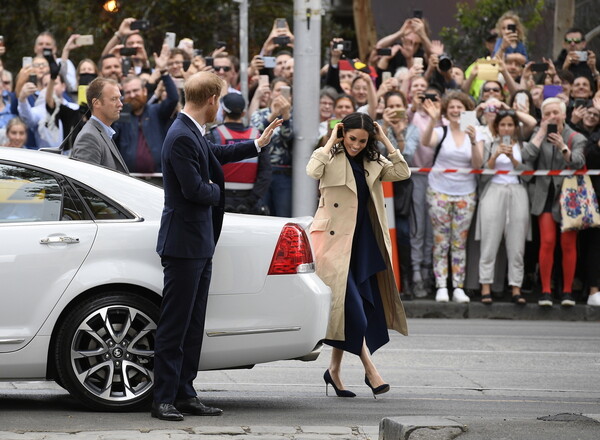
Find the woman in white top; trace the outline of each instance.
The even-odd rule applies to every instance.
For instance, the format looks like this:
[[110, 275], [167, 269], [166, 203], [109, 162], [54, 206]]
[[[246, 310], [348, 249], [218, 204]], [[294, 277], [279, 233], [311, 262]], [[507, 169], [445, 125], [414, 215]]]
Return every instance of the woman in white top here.
[[[467, 238], [470, 225], [476, 205], [476, 182], [474, 174], [443, 173], [432, 171], [428, 177], [429, 188], [426, 194], [433, 228], [434, 243], [433, 252], [434, 271], [436, 282], [436, 302], [449, 302], [447, 285], [448, 267], [448, 253], [451, 252], [452, 260], [453, 301], [463, 303], [471, 301], [463, 289], [465, 279]], [[482, 163], [481, 150], [477, 147], [475, 126], [468, 126], [464, 132], [460, 124], [461, 114], [468, 110], [472, 110], [474, 105], [470, 98], [463, 92], [451, 91], [443, 98], [441, 110], [428, 100], [423, 103], [423, 107], [431, 119], [422, 136], [422, 145], [440, 149], [434, 159], [434, 168], [452, 169], [461, 168], [479, 168]], [[449, 122], [448, 126], [434, 128], [442, 113]]]
[[[521, 286], [523, 279], [523, 262], [525, 243], [529, 228], [529, 205], [527, 192], [518, 176], [508, 175], [482, 175], [480, 183], [480, 197], [476, 238], [481, 240], [481, 255], [479, 265], [479, 276], [481, 285], [482, 303], [492, 304], [491, 285], [494, 279], [495, 261], [501, 241], [504, 235], [509, 266], [508, 272], [509, 284], [512, 288], [512, 300], [517, 304], [523, 305], [526, 301], [521, 295]], [[517, 139], [519, 120], [515, 110], [499, 110], [492, 126], [495, 137], [493, 141], [483, 143], [483, 168], [509, 171], [526, 169], [522, 162], [521, 149]]]

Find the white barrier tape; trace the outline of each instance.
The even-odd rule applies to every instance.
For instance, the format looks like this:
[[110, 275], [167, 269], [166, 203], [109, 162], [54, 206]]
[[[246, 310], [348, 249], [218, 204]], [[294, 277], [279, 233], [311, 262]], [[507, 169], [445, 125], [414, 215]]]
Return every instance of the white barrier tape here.
[[455, 169], [433, 168], [424, 168], [410, 167], [411, 172], [425, 174], [432, 172], [437, 173], [473, 174], [478, 175], [505, 175], [528, 176], [560, 176], [583, 175], [600, 175], [600, 169], [576, 170], [521, 170], [523, 171], [513, 170], [510, 171], [506, 170], [480, 169], [461, 168]]

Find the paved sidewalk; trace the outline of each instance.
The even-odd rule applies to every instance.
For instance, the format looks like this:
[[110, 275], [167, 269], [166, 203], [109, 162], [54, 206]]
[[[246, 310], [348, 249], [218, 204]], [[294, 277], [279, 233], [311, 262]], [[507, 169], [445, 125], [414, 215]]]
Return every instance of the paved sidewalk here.
[[352, 440], [378, 440], [379, 426], [359, 426], [351, 427], [327, 426], [203, 426], [181, 429], [177, 429], [177, 423], [166, 423], [173, 426], [169, 429], [104, 431], [56, 432], [27, 432], [23, 433], [0, 431], [0, 440], [168, 440], [184, 440], [191, 439], [214, 440]]
[[451, 302], [445, 303], [439, 303], [431, 299], [417, 299], [403, 302], [407, 317], [412, 318], [472, 319], [496, 319], [519, 320], [550, 320], [573, 321], [600, 321], [600, 307], [594, 307], [583, 304], [577, 304], [572, 307], [561, 307], [559, 303], [551, 307], [541, 307], [529, 297], [527, 305], [517, 305], [510, 302], [501, 302], [497, 300], [491, 305], [483, 304], [479, 301], [480, 297], [474, 297], [469, 304], [460, 304]]

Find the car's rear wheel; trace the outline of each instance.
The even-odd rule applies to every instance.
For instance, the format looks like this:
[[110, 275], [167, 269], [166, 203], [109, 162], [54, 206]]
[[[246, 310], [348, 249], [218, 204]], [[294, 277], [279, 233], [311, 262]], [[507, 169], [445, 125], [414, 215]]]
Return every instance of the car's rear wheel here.
[[57, 336], [56, 363], [59, 380], [68, 391], [90, 408], [95, 410], [126, 411], [134, 410], [148, 405], [152, 398], [155, 331], [159, 315], [159, 307], [150, 300], [123, 292], [112, 292], [95, 296], [79, 304], [71, 310], [64, 320]]

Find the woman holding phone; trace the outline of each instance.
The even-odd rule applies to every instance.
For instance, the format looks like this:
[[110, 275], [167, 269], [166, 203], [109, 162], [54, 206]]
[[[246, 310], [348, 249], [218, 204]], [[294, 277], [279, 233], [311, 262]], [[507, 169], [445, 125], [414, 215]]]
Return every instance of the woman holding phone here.
[[[319, 180], [320, 200], [310, 231], [318, 276], [332, 289], [331, 313], [325, 343], [333, 347], [330, 364], [323, 377], [327, 387], [331, 384], [338, 397], [355, 397], [354, 393], [344, 387], [341, 377], [341, 362], [345, 351], [358, 355], [365, 369], [365, 382], [375, 396], [389, 391], [390, 387], [381, 377], [371, 358], [371, 354], [389, 341], [388, 328], [407, 335], [407, 326], [404, 311], [395, 282], [392, 265], [391, 242], [385, 209], [382, 181], [398, 181], [410, 178], [410, 170], [400, 151], [393, 146], [381, 126], [365, 114], [356, 112], [347, 116], [335, 126], [325, 146], [314, 151], [306, 167], [308, 176]], [[388, 154], [386, 158], [381, 155], [376, 142], [382, 142]]]
[[[492, 304], [491, 288], [494, 278], [495, 261], [502, 238], [505, 238], [509, 267], [508, 272], [509, 284], [512, 289], [512, 301], [521, 305], [527, 303], [521, 294], [524, 270], [524, 251], [529, 223], [529, 206], [526, 188], [518, 176], [504, 175], [482, 175], [480, 181], [480, 195], [476, 234], [476, 239], [481, 239], [481, 255], [479, 263], [479, 277], [481, 285], [482, 303]], [[483, 147], [483, 167], [487, 169], [509, 171], [526, 169], [522, 162], [521, 150], [518, 135], [519, 120], [516, 111], [503, 109], [497, 112], [493, 124], [493, 133], [497, 134], [493, 140], [484, 142]]]
[[[448, 255], [451, 249], [452, 258], [453, 302], [468, 303], [470, 299], [463, 290], [466, 270], [466, 246], [469, 229], [476, 205], [476, 181], [474, 175], [453, 173], [449, 174], [432, 171], [428, 177], [429, 186], [427, 196], [434, 237], [433, 256], [434, 271], [437, 290], [436, 302], [449, 302], [449, 296], [447, 287], [448, 267]], [[473, 103], [469, 96], [462, 92], [450, 91], [443, 97], [441, 110], [426, 98], [422, 106], [431, 118], [421, 138], [423, 144], [436, 150], [433, 168], [480, 168], [482, 161], [481, 152], [477, 145], [475, 128], [472, 124], [465, 129], [461, 129], [461, 113], [473, 109]], [[435, 127], [442, 114], [449, 120], [449, 127]]]

